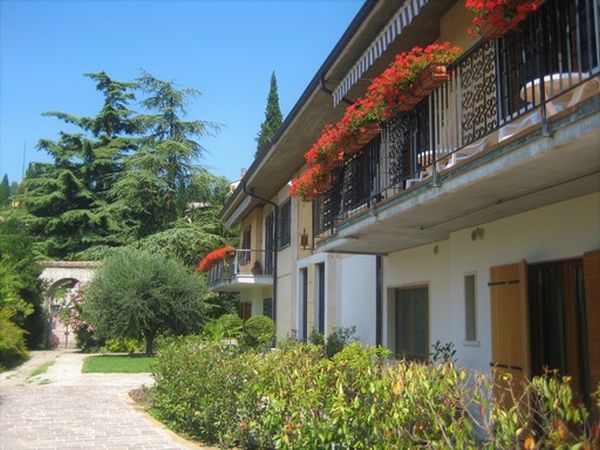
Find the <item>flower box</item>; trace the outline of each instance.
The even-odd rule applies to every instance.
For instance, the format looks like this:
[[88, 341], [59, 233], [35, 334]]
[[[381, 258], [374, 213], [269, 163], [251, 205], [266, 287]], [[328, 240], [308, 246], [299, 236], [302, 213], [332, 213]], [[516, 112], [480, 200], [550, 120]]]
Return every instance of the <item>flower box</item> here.
[[415, 97], [419, 98], [419, 100], [427, 96], [437, 87], [449, 79], [449, 76], [446, 65], [433, 63], [425, 67], [417, 77], [411, 87], [411, 94]]
[[344, 145], [344, 154], [351, 155], [358, 152], [363, 148], [377, 136], [381, 133], [381, 127], [379, 123], [370, 123], [367, 124], [359, 130], [359, 134], [353, 136], [349, 138], [347, 144]]
[[399, 110], [404, 112], [412, 109], [419, 103], [420, 103], [423, 98], [419, 96], [419, 97], [411, 95], [404, 100], [399, 108]]
[[476, 16], [473, 20], [473, 27], [468, 30], [470, 34], [479, 33], [485, 41], [499, 38], [509, 31], [517, 27], [519, 23], [523, 21], [529, 13], [537, 10], [546, 0], [516, 0], [496, 2], [492, 5], [487, 5], [483, 2], [475, 0], [466, 0], [466, 8], [474, 12]]
[[330, 157], [328, 161], [322, 163], [322, 172], [324, 175], [331, 172], [342, 164], [344, 159], [344, 151], [339, 151], [332, 157]]
[[305, 199], [311, 199], [316, 197], [327, 188], [327, 181], [323, 187], [323, 175], [335, 174], [333, 169], [343, 165], [346, 157], [358, 153], [381, 132], [380, 124], [390, 120], [397, 112], [411, 109], [440, 84], [449, 78], [446, 68], [463, 52], [460, 48], [451, 46], [449, 42], [429, 44], [426, 48], [416, 47], [409, 51], [398, 54], [388, 68], [372, 81], [367, 90], [366, 95], [347, 107], [342, 117], [335, 125], [327, 124], [318, 139], [305, 154], [307, 170], [298, 177], [293, 179], [290, 188], [290, 195], [298, 195]]

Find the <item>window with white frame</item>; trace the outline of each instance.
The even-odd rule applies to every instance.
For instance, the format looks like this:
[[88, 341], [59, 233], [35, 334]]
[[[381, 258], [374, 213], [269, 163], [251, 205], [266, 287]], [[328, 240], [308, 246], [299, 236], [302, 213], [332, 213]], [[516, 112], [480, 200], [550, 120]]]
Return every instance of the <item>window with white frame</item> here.
[[464, 278], [464, 289], [465, 311], [465, 340], [468, 342], [473, 342], [477, 341], [477, 325], [476, 302], [476, 274], [466, 274]]

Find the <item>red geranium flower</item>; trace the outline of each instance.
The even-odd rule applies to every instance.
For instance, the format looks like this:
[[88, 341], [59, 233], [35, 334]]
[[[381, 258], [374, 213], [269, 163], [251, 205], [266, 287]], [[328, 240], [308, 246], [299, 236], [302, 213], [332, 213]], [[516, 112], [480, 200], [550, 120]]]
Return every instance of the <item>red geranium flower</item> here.
[[199, 272], [205, 272], [209, 270], [213, 267], [219, 262], [234, 254], [236, 250], [235, 248], [229, 245], [227, 245], [209, 253], [199, 262], [198, 267]]

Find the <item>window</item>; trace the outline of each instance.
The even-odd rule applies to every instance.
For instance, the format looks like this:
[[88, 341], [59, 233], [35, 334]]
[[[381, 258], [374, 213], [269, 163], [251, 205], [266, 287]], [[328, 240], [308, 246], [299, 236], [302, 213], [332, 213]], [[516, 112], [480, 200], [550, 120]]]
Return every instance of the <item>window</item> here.
[[241, 249], [238, 261], [241, 266], [245, 266], [250, 262], [251, 256], [251, 226], [247, 226], [243, 231], [242, 238], [242, 242]]
[[290, 245], [291, 240], [291, 200], [287, 199], [279, 208], [279, 214], [277, 238], [278, 250]]
[[464, 277], [465, 307], [465, 340], [472, 342], [477, 340], [477, 328], [476, 305], [476, 276], [473, 274], [469, 274]]
[[303, 341], [307, 341], [307, 330], [308, 326], [307, 321], [308, 297], [308, 273], [306, 268], [302, 268], [299, 272], [300, 276], [300, 288], [299, 321], [299, 339]]
[[265, 244], [264, 271], [265, 275], [269, 275], [273, 274], [273, 267], [274, 259], [273, 261], [274, 245], [274, 232], [273, 228], [274, 222], [274, 216], [273, 212], [268, 214], [265, 220]]
[[314, 330], [324, 335], [325, 329], [325, 264], [321, 263], [315, 265], [316, 279], [316, 288], [315, 292], [316, 296], [316, 303], [314, 311], [315, 313]]
[[272, 298], [268, 298], [263, 300], [263, 315], [272, 319], [273, 321], [273, 303]]
[[400, 357], [412, 360], [427, 360], [429, 353], [428, 289], [427, 287], [420, 287], [418, 288], [396, 289], [395, 318], [395, 344], [396, 354]]

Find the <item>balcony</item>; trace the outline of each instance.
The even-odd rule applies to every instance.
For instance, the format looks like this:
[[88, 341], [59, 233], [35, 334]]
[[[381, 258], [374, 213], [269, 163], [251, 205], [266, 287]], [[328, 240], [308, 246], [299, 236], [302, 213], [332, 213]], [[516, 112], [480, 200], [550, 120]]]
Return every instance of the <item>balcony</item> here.
[[233, 255], [220, 262], [209, 270], [207, 277], [210, 289], [225, 292], [236, 292], [245, 288], [273, 286], [273, 252], [267, 252], [263, 250], [238, 249]]
[[450, 232], [598, 190], [600, 166], [597, 149], [600, 138], [600, 91], [599, 6], [595, 0], [548, 0], [516, 30], [497, 40], [479, 42], [449, 68], [451, 78], [410, 111], [399, 115], [384, 125], [382, 133], [335, 171], [333, 187], [313, 203], [313, 231], [322, 250], [363, 253], [387, 253], [447, 238]]

